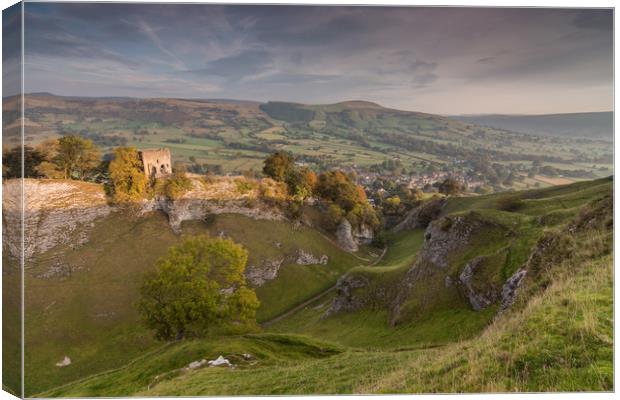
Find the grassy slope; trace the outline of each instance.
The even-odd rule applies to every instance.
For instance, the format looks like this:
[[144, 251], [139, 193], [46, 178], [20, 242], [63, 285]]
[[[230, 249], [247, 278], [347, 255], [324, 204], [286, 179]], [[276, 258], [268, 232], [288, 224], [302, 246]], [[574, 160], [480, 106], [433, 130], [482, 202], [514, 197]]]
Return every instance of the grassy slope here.
[[[487, 325], [496, 310], [492, 307], [484, 312], [473, 312], [466, 301], [461, 298], [453, 299], [447, 306], [437, 307], [432, 311], [395, 327], [388, 326], [389, 313], [384, 304], [374, 304], [371, 308], [355, 312], [338, 314], [325, 318], [324, 314], [328, 310], [333, 298], [332, 294], [316, 301], [298, 313], [276, 324], [271, 330], [279, 332], [296, 332], [354, 347], [373, 349], [416, 348], [440, 345], [472, 337]], [[404, 275], [411, 266], [423, 242], [423, 229], [407, 232], [402, 232], [391, 237], [389, 250], [380, 264], [376, 266], [357, 267], [351, 270], [351, 274], [367, 276], [371, 283], [367, 288], [356, 291], [356, 296], [367, 296], [371, 298], [378, 292], [389, 293], [397, 289]]]
[[[17, 396], [21, 391], [21, 290], [21, 276], [19, 266], [15, 260], [5, 256], [2, 261], [2, 327], [2, 369], [3, 373], [2, 380], [3, 390], [7, 391]], [[4, 254], [8, 254], [7, 250]]]
[[[172, 233], [165, 216], [156, 212], [150, 216], [133, 220], [122, 214], [114, 214], [97, 222], [87, 244], [74, 250], [67, 247], [57, 248], [37, 258], [27, 275], [26, 320], [26, 394], [35, 393], [96, 373], [123, 365], [145, 352], [160, 346], [141, 325], [134, 307], [140, 282], [144, 273], [154, 267], [155, 261], [165, 253], [168, 247], [178, 242], [180, 238]], [[278, 278], [257, 290], [261, 305], [259, 319], [269, 318], [286, 310], [332, 285], [340, 275], [348, 269], [361, 263], [357, 258], [340, 250], [328, 240], [315, 231], [305, 228], [294, 230], [289, 223], [253, 220], [239, 215], [220, 215], [212, 225], [208, 226], [201, 222], [186, 222], [183, 226], [183, 234], [195, 234], [209, 232], [213, 235], [223, 232], [249, 249], [251, 264], [284, 253], [294, 255], [299, 247], [316, 255], [328, 254], [330, 261], [327, 265], [313, 266], [299, 266], [290, 260], [284, 263]], [[48, 270], [58, 256], [67, 265], [83, 268], [73, 273], [69, 279], [41, 279], [34, 277]], [[53, 365], [66, 355], [72, 359], [72, 365], [59, 369]], [[301, 281], [305, 283], [302, 288], [292, 283]], [[281, 249], [275, 246], [276, 241], [281, 243]]]
[[[100, 395], [109, 393], [111, 382], [127, 379], [132, 382], [122, 394], [161, 395], [275, 394], [409, 392], [585, 390], [610, 390], [612, 385], [612, 273], [609, 241], [611, 231], [586, 233], [573, 241], [576, 250], [573, 257], [557, 262], [542, 280], [546, 289], [536, 291], [528, 302], [503, 315], [488, 326], [494, 310], [476, 313], [466, 307], [438, 310], [430, 316], [391, 329], [386, 325], [387, 315], [369, 310], [319, 319], [329, 304], [329, 298], [321, 299], [271, 328], [281, 332], [297, 332], [338, 343], [342, 346], [341, 351], [320, 359], [288, 358], [286, 347], [278, 349], [281, 359], [277, 364], [248, 366], [231, 370], [206, 368], [164, 381], [147, 390], [144, 382], [155, 377], [140, 362], [102, 377], [97, 377], [73, 384], [44, 395]], [[577, 206], [610, 193], [612, 183], [608, 180], [528, 193], [517, 218], [519, 230], [527, 237], [537, 237], [547, 223], [546, 215], [563, 211], [561, 220], [550, 218], [554, 224], [567, 221], [579, 212]], [[400, 234], [392, 239], [393, 246], [380, 266], [356, 268], [356, 273], [377, 274], [377, 280], [399, 279], [398, 270], [406, 270], [421, 243], [420, 231]], [[452, 200], [447, 210], [461, 212], [467, 209], [476, 209], [487, 218], [512, 222], [503, 212], [492, 210], [498, 204], [496, 196]], [[529, 250], [524, 241], [517, 246], [509, 243], [503, 266], [514, 266]], [[232, 341], [250, 349], [244, 338], [204, 340], [204, 347]], [[180, 343], [158, 354], [163, 361], [172, 356]], [[183, 361], [198, 359], [205, 353], [197, 352]], [[537, 233], [529, 232], [536, 220]]]
[[[546, 291], [531, 300], [525, 309], [503, 316], [486, 329], [481, 337], [441, 347], [422, 350], [376, 351], [346, 350], [324, 358], [298, 358], [286, 347], [277, 348], [280, 358], [292, 353], [292, 358], [269, 364], [232, 369], [206, 368], [164, 381], [149, 389], [147, 385], [158, 372], [149, 361], [42, 394], [46, 396], [93, 396], [107, 394], [136, 394], [145, 396], [168, 395], [218, 395], [338, 393], [529, 391], [612, 390], [612, 264], [610, 256], [602, 256], [584, 265], [564, 265], [572, 270], [558, 278]], [[232, 353], [255, 350], [246, 338], [233, 338], [212, 343], [226, 350], [218, 352], [227, 356]], [[156, 366], [177, 367], [182, 363], [170, 364], [177, 352], [193, 344], [184, 344], [168, 349], [155, 358]], [[206, 351], [198, 351], [185, 358], [184, 362], [203, 356]], [[236, 344], [234, 352], [225, 348], [232, 339]]]

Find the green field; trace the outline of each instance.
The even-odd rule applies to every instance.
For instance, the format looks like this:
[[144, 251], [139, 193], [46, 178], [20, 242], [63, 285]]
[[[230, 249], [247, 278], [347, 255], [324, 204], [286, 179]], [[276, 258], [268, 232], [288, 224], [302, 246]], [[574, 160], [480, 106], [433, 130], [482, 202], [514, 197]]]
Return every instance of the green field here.
[[[98, 221], [90, 235], [88, 243], [75, 249], [68, 246], [60, 246], [41, 255], [32, 262], [26, 276], [26, 381], [27, 394], [33, 394], [85, 376], [121, 366], [143, 353], [160, 347], [151, 333], [142, 327], [134, 306], [143, 275], [154, 268], [155, 261], [183, 237], [173, 234], [164, 214], [156, 213], [140, 218], [132, 218], [122, 213], [115, 213]], [[339, 276], [347, 270], [364, 262], [356, 256], [344, 252], [321, 234], [308, 228], [295, 228], [289, 223], [264, 220], [254, 220], [239, 215], [218, 215], [211, 224], [193, 221], [183, 223], [183, 235], [199, 234], [207, 232], [214, 236], [222, 233], [245, 246], [249, 252], [249, 266], [265, 259], [286, 256], [277, 279], [269, 282], [256, 290], [262, 305], [257, 313], [259, 321], [272, 318], [333, 285]], [[297, 266], [294, 261], [299, 248], [316, 255], [329, 255], [328, 265]], [[39, 278], [58, 260], [75, 269], [69, 278]], [[72, 365], [66, 368], [53, 367], [66, 355], [72, 359]]]
[[[313, 166], [364, 167], [398, 158], [408, 169], [419, 168], [422, 162], [451, 165], [455, 158], [468, 160], [481, 156], [490, 156], [493, 163], [530, 165], [534, 156], [547, 164], [566, 170], [582, 169], [601, 177], [612, 173], [612, 155], [608, 141], [526, 135], [460, 122], [443, 116], [384, 108], [374, 103], [356, 101], [325, 105], [307, 105], [273, 102], [267, 103], [161, 99], [79, 99], [43, 94], [26, 95], [26, 144], [34, 146], [46, 139], [68, 134], [76, 134], [92, 138], [106, 153], [116, 146], [128, 145], [140, 148], [167, 147], [171, 149], [174, 161], [190, 163], [189, 158], [195, 159], [198, 164], [219, 165], [225, 173], [261, 169], [264, 157], [277, 150], [286, 150]], [[531, 181], [531, 185], [547, 185], [543, 182]], [[524, 184], [516, 183], [515, 189], [525, 188]], [[600, 167], [610, 168], [601, 172]]]

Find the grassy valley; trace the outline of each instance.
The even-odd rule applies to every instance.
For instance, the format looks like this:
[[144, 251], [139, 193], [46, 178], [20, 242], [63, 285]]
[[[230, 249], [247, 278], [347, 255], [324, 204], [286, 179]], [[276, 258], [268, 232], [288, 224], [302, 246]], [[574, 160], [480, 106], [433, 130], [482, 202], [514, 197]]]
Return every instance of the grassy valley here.
[[[38, 334], [27, 336], [30, 393], [45, 396], [80, 396], [356, 393], [612, 390], [612, 346], [611, 180], [605, 179], [552, 188], [475, 197], [450, 197], [430, 227], [389, 233], [387, 253], [374, 264], [367, 254], [352, 255], [339, 250], [318, 232], [276, 221], [257, 221], [236, 215], [221, 215], [209, 224], [196, 221], [183, 223], [183, 235], [206, 231], [216, 235], [223, 232], [250, 249], [251, 262], [275, 256], [274, 242], [280, 242], [283, 254], [301, 248], [330, 255], [330, 263], [324, 266], [286, 266], [278, 277], [257, 289], [262, 305], [258, 318], [265, 323], [261, 332], [240, 336], [216, 337], [163, 344], [155, 342], [140, 326], [130, 305], [135, 300], [135, 280], [167, 246], [180, 239], [168, 230], [163, 215], [155, 214], [128, 224], [126, 234], [114, 230], [116, 214], [96, 223], [90, 242], [75, 250], [59, 249], [76, 265], [86, 257], [95, 257], [89, 269], [75, 271], [69, 279], [56, 281], [33, 278], [45, 264], [41, 256], [25, 281], [29, 291], [27, 330]], [[448, 275], [456, 283], [465, 265], [482, 256], [488, 259], [474, 274], [474, 289], [498, 288], [519, 269], [528, 270], [513, 306], [499, 314], [500, 300], [478, 312], [473, 310], [463, 286], [443, 282]], [[342, 295], [341, 285], [280, 320], [268, 324], [271, 318], [331, 286], [343, 275], [349, 278], [362, 278], [366, 284], [347, 293], [360, 307], [329, 314], [335, 298]], [[445, 253], [447, 265], [439, 269], [424, 261], [437, 238], [428, 238], [428, 232], [451, 234], [463, 224], [472, 228], [466, 247], [452, 247]], [[224, 355], [236, 368], [183, 369], [191, 362]], [[48, 368], [68, 352], [75, 363], [61, 370]], [[102, 256], [96, 254], [118, 254], [124, 261]], [[403, 290], [414, 275], [413, 290]], [[411, 273], [417, 269], [428, 272], [420, 276]]]

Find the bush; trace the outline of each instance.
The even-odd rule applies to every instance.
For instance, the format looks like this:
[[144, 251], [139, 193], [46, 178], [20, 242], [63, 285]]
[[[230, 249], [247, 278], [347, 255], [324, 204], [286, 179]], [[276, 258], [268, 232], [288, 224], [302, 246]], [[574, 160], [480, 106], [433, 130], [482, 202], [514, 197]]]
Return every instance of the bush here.
[[188, 178], [184, 172], [179, 171], [175, 171], [171, 177], [167, 179], [166, 184], [165, 182], [164, 192], [167, 197], [172, 200], [175, 200], [179, 198], [188, 191], [192, 189], [192, 181]]
[[525, 204], [523, 200], [518, 197], [518, 195], [507, 195], [499, 198], [496, 203], [496, 207], [500, 210], [504, 211], [513, 212], [517, 211], [522, 208]]
[[245, 194], [257, 188], [258, 185], [255, 182], [249, 181], [245, 179], [237, 179], [234, 181], [238, 192], [242, 194]]
[[374, 236], [372, 243], [373, 246], [378, 247], [386, 247], [388, 242], [386, 233], [383, 231], [381, 231]]
[[299, 202], [295, 201], [291, 201], [290, 203], [289, 201], [285, 210], [286, 214], [289, 219], [294, 220], [301, 218], [302, 214], [302, 204]]

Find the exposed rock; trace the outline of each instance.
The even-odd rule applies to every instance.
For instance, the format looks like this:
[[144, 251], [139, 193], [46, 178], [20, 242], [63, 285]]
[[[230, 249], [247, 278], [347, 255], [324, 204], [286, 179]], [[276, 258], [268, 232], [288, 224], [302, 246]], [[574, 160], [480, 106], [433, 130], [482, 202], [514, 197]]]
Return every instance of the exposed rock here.
[[327, 255], [322, 255], [318, 258], [312, 254], [303, 250], [304, 249], [299, 249], [298, 254], [296, 261], [296, 264], [301, 265], [326, 265], [329, 259]]
[[240, 214], [253, 219], [278, 220], [284, 220], [285, 217], [282, 211], [258, 200], [250, 207], [244, 199], [228, 199], [224, 201], [206, 197], [200, 197], [201, 191], [193, 191], [176, 200], [170, 200], [162, 196], [143, 202], [142, 209], [143, 213], [157, 210], [162, 211], [167, 215], [171, 227], [176, 233], [180, 232], [182, 222], [190, 220], [201, 220], [206, 218], [210, 214], [222, 214], [229, 213]]
[[345, 251], [354, 252], [358, 251], [359, 247], [353, 237], [352, 231], [352, 227], [349, 221], [344, 219], [337, 227], [336, 236], [338, 243]]
[[439, 220], [433, 221], [427, 228], [425, 232], [425, 241], [420, 253], [419, 258], [426, 260], [439, 268], [444, 269], [448, 267], [448, 258], [451, 252], [464, 248], [468, 244], [473, 233], [482, 227], [482, 223], [476, 219], [463, 215], [451, 217], [445, 217]]
[[65, 356], [63, 359], [55, 364], [58, 367], [65, 367], [70, 365], [72, 361], [71, 360], [68, 356]]
[[264, 260], [260, 266], [251, 265], [246, 268], [245, 273], [246, 278], [252, 285], [257, 287], [263, 285], [267, 281], [275, 279], [283, 262], [284, 262], [284, 258], [280, 259]]
[[74, 272], [82, 269], [83, 267], [76, 266], [72, 266], [68, 264], [58, 260], [56, 260], [47, 270], [42, 273], [35, 275], [36, 278], [43, 279], [50, 279], [65, 280], [71, 277]]
[[359, 245], [363, 245], [371, 243], [374, 238], [374, 233], [372, 229], [368, 226], [364, 224], [352, 231], [355, 242]]
[[517, 291], [524, 279], [527, 273], [526, 269], [520, 269], [516, 272], [507, 280], [503, 286], [501, 296], [501, 303], [499, 312], [501, 313], [510, 307], [514, 302], [516, 297]]
[[208, 361], [208, 363], [210, 367], [223, 366], [232, 367], [232, 365], [228, 359], [225, 359], [221, 354], [217, 359]]
[[396, 324], [400, 317], [402, 306], [410, 296], [419, 296], [429, 299], [432, 294], [423, 292], [428, 287], [433, 287], [434, 284], [423, 284], [420, 282], [427, 282], [434, 281], [445, 286], [447, 290], [457, 290], [451, 279], [449, 288], [445, 276], [445, 272], [450, 266], [450, 259], [455, 253], [464, 249], [470, 244], [475, 233], [484, 230], [497, 229], [499, 234], [504, 229], [494, 223], [480, 218], [474, 213], [464, 215], [448, 216], [432, 221], [428, 226], [425, 232], [425, 241], [413, 265], [406, 273], [392, 306], [392, 312], [391, 325]]
[[420, 228], [427, 228], [431, 222], [439, 217], [444, 206], [447, 202], [447, 198], [435, 198], [423, 203], [410, 211], [401, 222], [392, 229], [395, 232]]
[[459, 279], [464, 288], [465, 294], [474, 310], [479, 311], [486, 308], [497, 301], [498, 297], [498, 293], [493, 286], [487, 283], [483, 284], [481, 288], [474, 284], [475, 275], [480, 269], [484, 268], [484, 264], [487, 257], [483, 256], [480, 256], [467, 263], [460, 275]]
[[[88, 232], [93, 226], [94, 220], [108, 215], [112, 210], [108, 204], [102, 186], [85, 182], [65, 180], [60, 181], [28, 179], [23, 179], [24, 221], [24, 254], [26, 259], [62, 244], [71, 244], [74, 248], [87, 242]], [[21, 241], [22, 191], [21, 180], [13, 179], [4, 181], [3, 186], [3, 241], [10, 255], [17, 258], [21, 256]]]
[[191, 370], [196, 369], [201, 367], [207, 363], [207, 360], [205, 359], [201, 359], [203, 360], [195, 361], [194, 361], [189, 364], [188, 363], [187, 369]]
[[232, 286], [231, 287], [220, 289], [220, 294], [228, 295], [229, 296], [233, 294], [235, 290], [235, 288], [236, 287]]
[[365, 301], [360, 297], [355, 295], [354, 290], [362, 288], [370, 284], [367, 277], [347, 274], [338, 279], [336, 286], [336, 294], [330, 307], [326, 312], [324, 316], [326, 317], [341, 312], [348, 312], [361, 309], [365, 305]]

